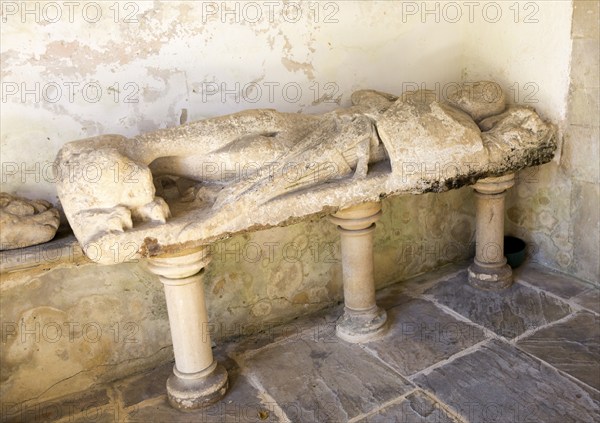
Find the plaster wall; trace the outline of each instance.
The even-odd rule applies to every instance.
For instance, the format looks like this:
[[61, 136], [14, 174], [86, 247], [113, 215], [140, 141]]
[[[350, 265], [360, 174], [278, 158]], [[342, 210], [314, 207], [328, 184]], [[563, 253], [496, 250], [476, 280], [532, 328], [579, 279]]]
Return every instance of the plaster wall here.
[[544, 117], [560, 124], [566, 115], [571, 47], [570, 37], [572, 6], [571, 1], [537, 2], [497, 2], [498, 8], [489, 3], [487, 10], [481, 5], [483, 19], [474, 19], [473, 23], [466, 26], [466, 32], [464, 40], [464, 59], [466, 80], [492, 79], [502, 85], [509, 103], [527, 105], [533, 107]]

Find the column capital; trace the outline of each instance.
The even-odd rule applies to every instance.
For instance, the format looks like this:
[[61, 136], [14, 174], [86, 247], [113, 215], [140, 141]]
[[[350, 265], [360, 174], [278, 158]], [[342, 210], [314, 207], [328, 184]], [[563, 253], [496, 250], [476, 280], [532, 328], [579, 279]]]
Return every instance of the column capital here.
[[514, 174], [513, 173], [505, 175], [498, 177], [491, 177], [479, 179], [472, 187], [474, 189], [479, 193], [484, 194], [497, 194], [502, 193], [514, 185]]
[[368, 228], [380, 218], [382, 213], [380, 202], [367, 202], [339, 210], [335, 213], [329, 216], [329, 220], [334, 224], [348, 230], [359, 230]]
[[148, 269], [153, 273], [161, 277], [172, 279], [182, 279], [196, 274], [209, 264], [211, 260], [208, 247], [201, 247], [196, 249], [184, 251], [174, 255], [166, 255], [149, 258], [147, 262]]

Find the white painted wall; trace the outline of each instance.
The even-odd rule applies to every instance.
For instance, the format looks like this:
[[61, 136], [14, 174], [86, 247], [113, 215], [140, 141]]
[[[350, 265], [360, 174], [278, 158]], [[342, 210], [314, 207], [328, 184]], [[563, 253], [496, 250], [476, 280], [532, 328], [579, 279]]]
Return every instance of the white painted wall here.
[[[467, 80], [493, 79], [502, 85], [510, 102], [529, 105], [533, 107], [546, 118], [560, 123], [565, 117], [566, 113], [571, 51], [571, 28], [572, 2], [568, 0], [554, 0], [552, 1], [510, 1], [496, 2], [500, 7], [488, 7], [486, 12], [481, 8], [486, 18], [477, 20], [466, 26], [464, 66]], [[501, 14], [497, 23], [495, 10], [500, 10]]]
[[[187, 110], [189, 120], [229, 113], [248, 108], [274, 108], [285, 111], [315, 113], [348, 104], [353, 89], [373, 88], [396, 93], [422, 83], [431, 88], [462, 79], [493, 78], [508, 86], [534, 81], [539, 86], [537, 107], [554, 119], [564, 116], [569, 56], [570, 1], [538, 2], [539, 24], [513, 23], [509, 2], [422, 2], [379, 1], [302, 2], [258, 1], [226, 3], [227, 12], [220, 2], [74, 2], [29, 2], [3, 1], [2, 6], [2, 102], [1, 119], [2, 191], [56, 201], [51, 164], [60, 146], [68, 141], [108, 133], [131, 135], [179, 124], [183, 108]], [[487, 22], [494, 19], [490, 3], [502, 8], [502, 19], [496, 23]]]

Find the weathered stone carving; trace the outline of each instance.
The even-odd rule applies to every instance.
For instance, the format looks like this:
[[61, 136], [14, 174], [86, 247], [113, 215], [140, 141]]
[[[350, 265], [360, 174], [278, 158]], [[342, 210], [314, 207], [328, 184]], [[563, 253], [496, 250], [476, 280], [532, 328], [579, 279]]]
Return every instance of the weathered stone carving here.
[[[449, 102], [439, 101], [431, 91], [408, 92], [399, 97], [371, 90], [357, 91], [352, 96], [352, 106], [321, 115], [304, 115], [265, 110], [252, 110], [191, 123], [130, 138], [114, 135], [105, 135], [66, 144], [58, 154], [56, 168], [60, 171], [58, 189], [63, 207], [76, 236], [93, 260], [106, 263], [156, 255], [204, 245], [235, 232], [290, 223], [310, 215], [325, 215], [346, 207], [396, 194], [441, 191], [473, 183], [480, 178], [500, 175], [549, 161], [556, 147], [554, 126], [544, 121], [529, 107], [512, 107], [506, 110], [504, 95], [497, 84], [485, 81], [473, 84], [464, 84], [449, 96]], [[117, 251], [115, 243], [125, 247]]]
[[[357, 91], [352, 96], [353, 106], [317, 116], [282, 113], [271, 110], [253, 110], [201, 121], [128, 139], [114, 134], [66, 144], [57, 156], [59, 195], [72, 228], [90, 258], [105, 263], [124, 261], [142, 256], [150, 257], [148, 267], [164, 283], [175, 357], [175, 368], [167, 383], [168, 400], [174, 407], [185, 410], [203, 407], [223, 397], [228, 385], [227, 371], [214, 360], [209, 336], [204, 331], [208, 318], [202, 287], [203, 269], [210, 259], [205, 245], [231, 233], [284, 224], [313, 215], [331, 214], [330, 220], [340, 228], [345, 308], [335, 333], [348, 342], [370, 342], [386, 331], [386, 313], [376, 305], [373, 275], [372, 235], [381, 211], [380, 199], [392, 194], [443, 191], [485, 178], [475, 189], [490, 185], [500, 191], [495, 177], [550, 160], [556, 146], [554, 126], [544, 122], [532, 109], [517, 107], [506, 110], [505, 100], [497, 83], [483, 82], [469, 86], [470, 95], [460, 89], [450, 95], [449, 104], [437, 100], [431, 91], [408, 92], [399, 97], [375, 91]], [[496, 218], [493, 230], [480, 230], [491, 213], [504, 212], [484, 201], [478, 209], [478, 255], [470, 271], [470, 283], [492, 289], [510, 285], [510, 274], [497, 277], [505, 262], [489, 259], [479, 252], [501, 235], [501, 219]], [[490, 87], [501, 94], [492, 99], [485, 97]]]
[[54, 237], [58, 228], [60, 221], [58, 210], [53, 207], [50, 203], [44, 200], [30, 200], [2, 192], [0, 195], [0, 250], [8, 250], [35, 245], [49, 241]]

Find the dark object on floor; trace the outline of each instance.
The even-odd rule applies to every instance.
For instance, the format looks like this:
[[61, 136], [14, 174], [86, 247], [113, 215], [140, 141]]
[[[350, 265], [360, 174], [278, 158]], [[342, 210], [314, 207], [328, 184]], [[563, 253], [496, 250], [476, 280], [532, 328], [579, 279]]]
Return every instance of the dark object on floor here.
[[511, 268], [517, 268], [523, 263], [525, 259], [526, 243], [522, 240], [518, 238], [510, 236], [504, 236], [504, 253]]

